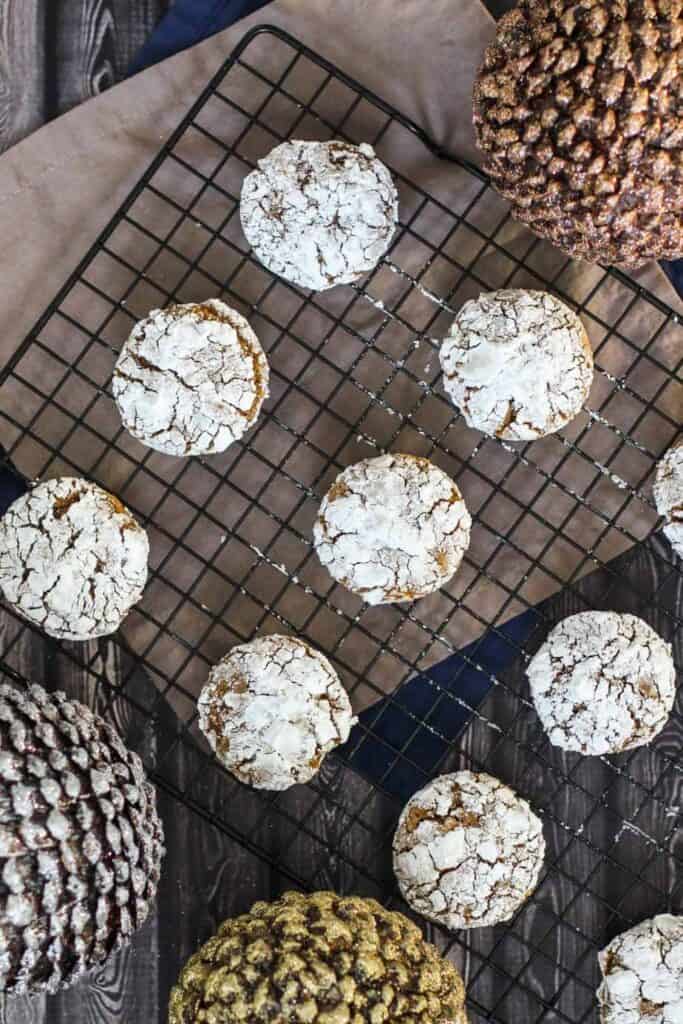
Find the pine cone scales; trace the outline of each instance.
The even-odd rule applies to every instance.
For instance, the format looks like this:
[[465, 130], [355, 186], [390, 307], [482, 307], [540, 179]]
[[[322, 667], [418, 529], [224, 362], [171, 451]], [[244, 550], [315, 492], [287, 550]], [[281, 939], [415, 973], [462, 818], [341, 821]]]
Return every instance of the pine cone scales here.
[[477, 138], [494, 185], [511, 203], [513, 215], [569, 254], [590, 261], [636, 265], [653, 258], [675, 258], [683, 255], [683, 0], [520, 0], [518, 8], [501, 18], [494, 43], [488, 48], [474, 88], [474, 121]]
[[83, 972], [101, 962], [130, 937], [148, 915], [156, 893], [163, 853], [163, 831], [156, 811], [154, 791], [145, 776], [139, 757], [128, 750], [113, 728], [83, 705], [68, 699], [64, 693], [49, 694], [36, 684], [20, 690], [5, 684], [0, 685], [0, 992], [17, 993], [53, 992], [74, 982]]
[[417, 926], [399, 913], [388, 911], [374, 900], [355, 896], [341, 897], [331, 892], [302, 893], [288, 892], [273, 903], [257, 902], [248, 913], [222, 923], [217, 932], [188, 960], [170, 997], [168, 1024], [315, 1024], [467, 1024], [463, 982], [455, 967], [424, 939]]

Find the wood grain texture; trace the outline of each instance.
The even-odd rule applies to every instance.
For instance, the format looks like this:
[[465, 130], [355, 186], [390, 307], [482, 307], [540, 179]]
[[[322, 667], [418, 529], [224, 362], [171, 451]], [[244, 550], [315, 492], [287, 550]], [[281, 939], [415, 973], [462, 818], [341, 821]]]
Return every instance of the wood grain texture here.
[[47, 120], [96, 95], [126, 76], [131, 61], [170, 4], [170, 0], [68, 0], [0, 0], [0, 152], [20, 140]]
[[0, 151], [20, 140], [41, 125], [45, 121], [44, 0], [0, 0]]

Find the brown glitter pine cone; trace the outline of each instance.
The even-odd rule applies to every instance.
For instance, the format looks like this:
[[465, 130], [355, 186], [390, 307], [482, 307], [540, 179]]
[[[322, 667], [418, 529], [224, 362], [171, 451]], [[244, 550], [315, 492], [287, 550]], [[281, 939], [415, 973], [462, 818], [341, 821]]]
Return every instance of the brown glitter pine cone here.
[[147, 780], [139, 757], [130, 751], [110, 725], [84, 705], [59, 692], [50, 694], [35, 684], [20, 689], [0, 683], [0, 994], [52, 993], [75, 982], [85, 971], [99, 964], [124, 943], [147, 918], [156, 895], [163, 852], [163, 833], [152, 786]]
[[520, 0], [519, 6], [499, 21], [495, 41], [487, 50], [474, 87], [474, 126], [487, 171], [499, 192], [511, 202], [513, 215], [571, 256], [593, 262], [636, 266], [651, 259], [683, 257], [683, 0]]
[[248, 913], [224, 922], [213, 937], [192, 956], [183, 969], [170, 998], [169, 1024], [205, 1024], [237, 1021], [254, 1024], [466, 1024], [463, 983], [455, 967], [423, 939], [418, 927], [400, 914], [386, 910], [374, 900], [354, 896], [340, 897], [329, 891], [306, 895], [290, 891], [273, 903], [257, 902]]

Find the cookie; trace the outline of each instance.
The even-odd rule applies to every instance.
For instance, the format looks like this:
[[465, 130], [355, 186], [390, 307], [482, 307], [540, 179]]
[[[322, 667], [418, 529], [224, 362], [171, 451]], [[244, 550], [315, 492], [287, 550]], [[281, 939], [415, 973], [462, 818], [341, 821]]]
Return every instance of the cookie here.
[[244, 180], [240, 200], [240, 217], [245, 236], [256, 256], [268, 270], [303, 288], [319, 291], [339, 284], [352, 282], [375, 267], [388, 248], [396, 228], [398, 215], [397, 193], [388, 169], [377, 159], [371, 146], [363, 144], [357, 147], [343, 142], [288, 141], [273, 149]]
[[6, 600], [24, 617], [39, 626], [51, 637], [82, 641], [115, 632], [133, 605], [139, 600], [146, 582], [149, 545], [146, 533], [119, 500], [98, 486], [83, 479], [64, 477], [40, 483], [13, 503], [0, 521], [0, 586]]
[[466, 303], [459, 312], [440, 348], [440, 357], [445, 389], [470, 426], [488, 435], [511, 441], [533, 440], [562, 429], [577, 415], [588, 396], [593, 378], [593, 354], [586, 332], [578, 316], [548, 292], [517, 289], [507, 289], [484, 294]]
[[257, 788], [280, 790], [309, 780], [316, 774], [325, 755], [346, 740], [355, 721], [348, 696], [328, 659], [298, 638], [271, 634], [233, 648], [211, 671], [198, 701], [200, 727], [220, 761], [238, 779]]
[[124, 425], [133, 436], [149, 447], [173, 456], [187, 456], [222, 452], [253, 425], [268, 394], [269, 367], [261, 345], [245, 318], [220, 300], [209, 300], [203, 303], [176, 305], [154, 310], [136, 325], [122, 349], [113, 372], [112, 391]]
[[608, 611], [589, 611], [570, 616], [556, 625], [529, 664], [527, 671], [533, 700], [538, 714], [552, 744], [567, 750], [596, 755], [619, 752], [646, 744], [660, 732], [669, 717], [674, 701], [676, 676], [671, 647], [646, 623], [636, 616]]
[[512, 789], [488, 774], [460, 771], [438, 777], [413, 796], [402, 811], [393, 843], [394, 870], [403, 896], [412, 909], [430, 920], [453, 930], [487, 926], [508, 920], [535, 888], [543, 865], [545, 848], [541, 821]]
[[653, 494], [658, 514], [666, 519], [663, 531], [677, 556], [683, 557], [683, 443], [678, 443], [669, 449], [657, 464]]
[[683, 917], [669, 914], [662, 914], [643, 922], [616, 937], [601, 952], [598, 957], [603, 979], [597, 993], [601, 1024], [680, 1024], [683, 1020]]
[[471, 519], [458, 487], [446, 474], [427, 459], [405, 454], [385, 454], [350, 466], [340, 474], [322, 501], [314, 526], [314, 544], [320, 560], [336, 580], [371, 604], [410, 601], [433, 592], [448, 581], [457, 570], [469, 542]]

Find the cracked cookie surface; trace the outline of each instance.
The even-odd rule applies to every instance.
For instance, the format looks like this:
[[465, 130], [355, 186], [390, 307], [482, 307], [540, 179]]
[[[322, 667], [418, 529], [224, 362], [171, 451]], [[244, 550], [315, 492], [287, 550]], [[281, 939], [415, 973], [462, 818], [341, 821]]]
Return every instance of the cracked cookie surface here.
[[457, 570], [469, 542], [471, 519], [458, 487], [444, 472], [427, 459], [405, 454], [387, 454], [353, 464], [341, 473], [323, 499], [314, 526], [314, 544], [321, 562], [336, 580], [371, 604], [409, 601], [433, 592], [448, 581]]
[[375, 267], [388, 248], [396, 228], [398, 215], [397, 193], [389, 171], [366, 143], [356, 146], [342, 142], [310, 142], [297, 140], [283, 143], [272, 150], [244, 180], [240, 201], [240, 216], [245, 236], [258, 259], [267, 269], [304, 288], [318, 291], [353, 281]]
[[39, 626], [51, 637], [81, 641], [115, 632], [132, 606], [139, 600], [146, 582], [149, 545], [146, 532], [117, 498], [93, 483], [77, 478], [63, 477], [40, 483], [15, 501], [0, 520], [0, 586], [6, 600], [26, 618]]
[[468, 425], [489, 435], [512, 441], [532, 440], [560, 430], [577, 415], [588, 396], [593, 378], [593, 356], [589, 340], [580, 319], [562, 302], [547, 292], [518, 289], [505, 289], [484, 294], [466, 303], [459, 312], [440, 348], [440, 358], [446, 392], [462, 413]]
[[199, 724], [218, 758], [230, 772], [242, 781], [257, 788], [280, 790], [307, 781], [316, 774], [325, 755], [346, 740], [355, 721], [348, 696], [328, 659], [299, 638], [271, 634], [233, 648], [212, 670], [198, 700]]
[[419, 914], [452, 930], [486, 926], [508, 920], [536, 886], [543, 864], [545, 848], [541, 822], [526, 802], [499, 780], [487, 774], [460, 771], [436, 778], [411, 798], [401, 814], [393, 843], [394, 871], [406, 902]]
[[657, 465], [653, 494], [658, 514], [666, 519], [663, 531], [676, 554], [683, 559], [683, 440], [670, 448], [659, 461]]
[[661, 914], [634, 927], [616, 937], [598, 954], [603, 980], [597, 992], [601, 1024], [679, 1024], [683, 1019], [683, 917], [669, 914]]
[[187, 456], [222, 452], [253, 425], [268, 394], [269, 367], [261, 345], [246, 319], [220, 300], [208, 300], [204, 303], [175, 305], [152, 311], [134, 327], [119, 356], [113, 373], [112, 391], [124, 425], [131, 434], [147, 446], [170, 455]]
[[674, 701], [676, 676], [671, 647], [646, 623], [636, 616], [608, 611], [589, 611], [567, 617], [555, 626], [527, 668], [532, 698], [551, 743], [564, 749], [594, 755], [619, 752], [646, 744], [660, 732], [669, 717]]
[[373, 899], [322, 892], [307, 894], [288, 892], [272, 903], [257, 902], [248, 913], [223, 922], [214, 935], [186, 963], [170, 996], [168, 1024], [357, 1024], [467, 1024], [464, 985], [457, 969], [423, 938], [418, 927], [401, 914], [389, 911]]

